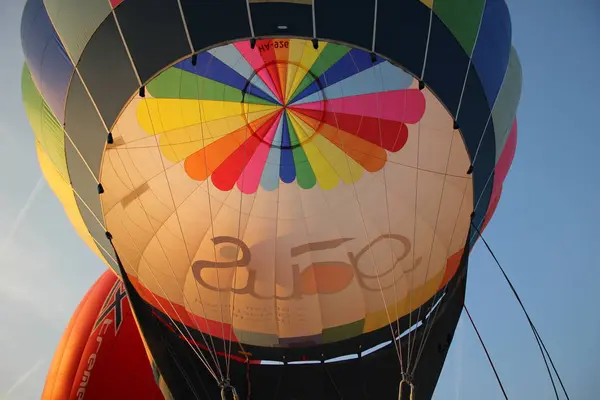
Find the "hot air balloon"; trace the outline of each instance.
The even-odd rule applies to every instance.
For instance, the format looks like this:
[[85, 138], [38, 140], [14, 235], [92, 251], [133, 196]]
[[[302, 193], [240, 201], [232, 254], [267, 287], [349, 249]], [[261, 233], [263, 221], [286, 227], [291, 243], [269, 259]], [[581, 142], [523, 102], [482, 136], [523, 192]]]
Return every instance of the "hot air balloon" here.
[[148, 400], [163, 399], [163, 395], [158, 387], [136, 324], [122, 283], [112, 271], [106, 271], [92, 286], [81, 301], [74, 313], [65, 331], [52, 361], [41, 398], [45, 400], [88, 399], [125, 399], [138, 398]]
[[326, 0], [87, 0], [28, 0], [22, 18], [22, 40], [26, 63], [23, 75], [23, 97], [36, 138], [41, 166], [81, 237], [123, 280], [143, 338], [173, 398], [371, 398], [397, 398], [400, 391], [426, 398], [432, 395], [463, 305], [469, 251], [479, 230], [491, 219], [516, 146], [516, 111], [521, 89], [521, 67], [511, 43], [510, 15], [504, 0], [352, 0], [340, 5]]

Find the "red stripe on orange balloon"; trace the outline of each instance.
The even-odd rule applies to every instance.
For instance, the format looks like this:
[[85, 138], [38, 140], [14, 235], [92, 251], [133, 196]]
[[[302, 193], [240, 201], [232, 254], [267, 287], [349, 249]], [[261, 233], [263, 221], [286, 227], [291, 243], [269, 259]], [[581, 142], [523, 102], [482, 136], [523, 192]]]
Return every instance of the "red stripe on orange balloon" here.
[[[184, 165], [185, 170], [190, 178], [200, 181], [206, 180], [237, 148], [241, 146], [248, 136], [253, 134], [246, 125], [229, 134], [198, 151], [186, 158]], [[250, 123], [250, 127], [255, 130], [265, 123], [271, 118], [273, 118], [273, 114], [271, 113], [256, 120]]]
[[[362, 166], [366, 170], [370, 172], [375, 172], [380, 170], [384, 166], [387, 159], [387, 152], [382, 148], [350, 133], [328, 124], [323, 124], [319, 129], [319, 133], [343, 151], [350, 157]], [[305, 115], [297, 114], [297, 116], [311, 126], [319, 125], [319, 122]]]
[[278, 118], [277, 117], [281, 114], [281, 110], [274, 116], [273, 116], [265, 123], [252, 133], [244, 143], [240, 146], [219, 166], [215, 170], [212, 175], [212, 182], [217, 188], [223, 191], [227, 191], [231, 190], [247, 165], [255, 152], [270, 129]]
[[322, 118], [327, 124], [338, 127], [343, 130], [392, 152], [397, 152], [405, 145], [408, 139], [408, 128], [404, 123], [396, 121], [364, 116], [347, 114], [338, 112], [333, 112], [328, 109], [323, 115], [322, 109], [310, 110], [294, 107], [291, 108], [296, 112], [307, 115], [316, 119]]
[[[426, 103], [424, 95], [417, 89], [400, 90], [375, 93], [337, 98], [327, 100], [327, 107], [328, 111], [340, 113], [365, 116], [413, 124], [418, 122], [424, 115]], [[294, 105], [295, 108], [310, 109], [322, 109], [321, 101]]]

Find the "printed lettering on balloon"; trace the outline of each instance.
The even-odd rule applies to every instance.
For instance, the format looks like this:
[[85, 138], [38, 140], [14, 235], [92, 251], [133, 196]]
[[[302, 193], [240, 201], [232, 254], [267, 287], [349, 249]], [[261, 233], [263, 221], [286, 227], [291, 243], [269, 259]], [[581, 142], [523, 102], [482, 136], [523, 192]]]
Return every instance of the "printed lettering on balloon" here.
[[[236, 258], [231, 261], [216, 261], [200, 260], [193, 262], [192, 271], [196, 281], [204, 288], [212, 291], [223, 292], [230, 292], [237, 295], [250, 295], [256, 298], [265, 300], [272, 299], [282, 300], [299, 299], [306, 295], [318, 294], [333, 294], [344, 291], [355, 279], [362, 289], [369, 291], [379, 291], [394, 287], [405, 275], [418, 267], [422, 261], [421, 257], [415, 258], [411, 268], [402, 270], [396, 275], [396, 267], [410, 255], [412, 246], [410, 241], [407, 237], [397, 234], [383, 234], [373, 240], [356, 253], [351, 252], [347, 253], [348, 260], [338, 261], [314, 261], [301, 272], [299, 264], [295, 263], [290, 264], [292, 284], [291, 293], [287, 295], [264, 295], [257, 292], [256, 287], [258, 271], [249, 267], [252, 257], [250, 248], [242, 240], [228, 236], [220, 236], [212, 239], [215, 246], [221, 244], [232, 244], [236, 246]], [[229, 287], [218, 287], [206, 281], [201, 274], [204, 269], [221, 269], [223, 268], [245, 268], [247, 272], [247, 278], [245, 284], [242, 288]], [[375, 245], [386, 241], [392, 241], [402, 245], [403, 251], [399, 256], [389, 253], [393, 258], [385, 272], [379, 269], [370, 251]], [[309, 243], [291, 248], [290, 255], [292, 259], [311, 252], [335, 249], [355, 238], [340, 238], [331, 240]], [[392, 283], [381, 284], [381, 279], [393, 274]], [[366, 266], [370, 266], [373, 273], [365, 272]]]
[[86, 393], [87, 387], [91, 378], [92, 371], [94, 367], [98, 352], [99, 352], [103, 341], [103, 338], [106, 333], [108, 328], [114, 321], [106, 317], [101, 323], [101, 327], [96, 338], [97, 345], [95, 351], [88, 357], [86, 370], [83, 371], [83, 375], [81, 379], [77, 393], [77, 400], [83, 400]]
[[127, 295], [126, 294], [122, 281], [117, 280], [109, 292], [96, 320], [93, 330], [97, 329], [97, 328], [109, 314], [113, 313], [115, 334], [117, 333], [123, 320], [122, 311], [123, 313], [123, 302]]
[[80, 400], [84, 399], [86, 392], [98, 354], [103, 343], [103, 339], [107, 333], [109, 327], [113, 324], [114, 330], [114, 335], [116, 335], [123, 321], [123, 301], [127, 296], [122, 281], [117, 280], [108, 294], [95, 322], [92, 332], [96, 333], [96, 348], [94, 352], [89, 355], [86, 368], [83, 372], [77, 392], [77, 399]]

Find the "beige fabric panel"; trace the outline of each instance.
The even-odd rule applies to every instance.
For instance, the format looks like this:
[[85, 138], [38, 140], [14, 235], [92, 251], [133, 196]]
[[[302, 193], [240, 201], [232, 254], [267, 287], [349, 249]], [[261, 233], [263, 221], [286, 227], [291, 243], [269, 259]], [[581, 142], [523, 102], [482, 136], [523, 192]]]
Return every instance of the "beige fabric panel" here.
[[[196, 183], [187, 177], [181, 162], [173, 163], [160, 154], [155, 137], [144, 137], [131, 117], [141, 99], [136, 99], [125, 112], [114, 132], [117, 145], [107, 150], [101, 178], [107, 190], [102, 199], [108, 225], [127, 267], [151, 292], [184, 306], [195, 315], [235, 325], [236, 329], [285, 337], [309, 336], [321, 333], [323, 329], [351, 323], [408, 301], [416, 289], [425, 285], [435, 288], [441, 281], [448, 257], [461, 250], [466, 237], [472, 204], [472, 185], [469, 177], [465, 175], [469, 162], [459, 133], [452, 130], [451, 119], [430, 93], [426, 93], [428, 108], [421, 124], [410, 126], [408, 142], [400, 152], [391, 155], [385, 169], [365, 176], [353, 185], [342, 185], [326, 192], [317, 187], [306, 191], [293, 184], [283, 184], [275, 191], [258, 190], [254, 195], [244, 195], [237, 190], [222, 192], [209, 181]], [[190, 265], [206, 263], [216, 266], [245, 258], [233, 240], [215, 245], [213, 237], [241, 238], [251, 255], [249, 264], [239, 267], [203, 268], [197, 280]], [[419, 305], [416, 296], [413, 303], [402, 306], [398, 317]], [[318, 242], [326, 248], [313, 250], [309, 244]], [[302, 253], [301, 246], [311, 251]], [[382, 320], [372, 328], [381, 327]]]

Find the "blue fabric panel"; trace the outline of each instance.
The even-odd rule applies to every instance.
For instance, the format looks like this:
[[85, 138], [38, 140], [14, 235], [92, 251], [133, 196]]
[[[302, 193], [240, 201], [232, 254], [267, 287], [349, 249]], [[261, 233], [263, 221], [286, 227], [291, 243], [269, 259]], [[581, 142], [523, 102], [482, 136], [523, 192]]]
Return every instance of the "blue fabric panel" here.
[[487, 0], [472, 60], [482, 83], [489, 104], [493, 106], [502, 84], [509, 61], [511, 45], [511, 24], [510, 17], [507, 6], [504, 0]]
[[479, 224], [485, 215], [488, 207], [491, 195], [491, 184], [486, 188], [486, 183], [495, 166], [495, 138], [493, 120], [488, 120], [492, 108], [488, 105], [482, 85], [473, 65], [470, 66], [458, 120], [459, 126], [472, 162], [480, 142], [481, 142], [473, 168], [473, 186], [475, 203], [481, 197], [474, 219], [474, 223]]
[[282, 119], [283, 129], [282, 136], [280, 170], [280, 176], [281, 180], [285, 183], [289, 183], [293, 182], [296, 176], [295, 166], [293, 156], [293, 152], [291, 148], [292, 144], [291, 145], [290, 133], [288, 125], [287, 118], [283, 117]]
[[52, 24], [44, 6], [42, 0], [31, 0], [26, 3], [22, 18], [21, 35], [24, 54], [33, 79], [42, 95], [59, 121], [64, 123], [65, 104], [68, 87], [74, 71], [73, 65]]
[[246, 92], [271, 102], [276, 103], [278, 102], [256, 86], [250, 83], [241, 75], [226, 64], [208, 52], [203, 52], [198, 54], [196, 66], [194, 66], [189, 58], [176, 64], [175, 67], [183, 70], [224, 84], [236, 88], [242, 92], [247, 84]]
[[374, 64], [371, 60], [370, 53], [357, 49], [353, 49], [341, 58], [319, 77], [317, 81], [313, 82], [294, 98], [293, 101], [296, 102], [328, 86], [330, 86], [347, 78], [385, 61], [383, 58], [378, 57]]

